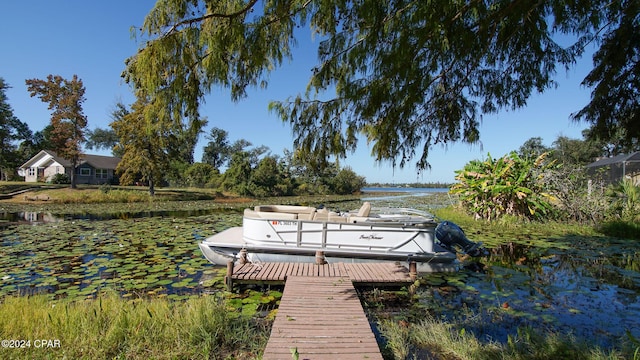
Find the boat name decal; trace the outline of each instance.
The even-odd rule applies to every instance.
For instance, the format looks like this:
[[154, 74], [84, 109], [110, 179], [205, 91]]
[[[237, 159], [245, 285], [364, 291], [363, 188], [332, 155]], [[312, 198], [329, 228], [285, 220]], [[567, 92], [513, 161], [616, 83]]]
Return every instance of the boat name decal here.
[[290, 225], [295, 225], [298, 223], [295, 221], [286, 221], [276, 220], [272, 220], [272, 225], [285, 225], [292, 226]]
[[367, 235], [360, 235], [360, 238], [358, 239], [378, 240], [384, 239], [382, 238], [384, 237], [377, 235], [379, 234], [371, 234]]

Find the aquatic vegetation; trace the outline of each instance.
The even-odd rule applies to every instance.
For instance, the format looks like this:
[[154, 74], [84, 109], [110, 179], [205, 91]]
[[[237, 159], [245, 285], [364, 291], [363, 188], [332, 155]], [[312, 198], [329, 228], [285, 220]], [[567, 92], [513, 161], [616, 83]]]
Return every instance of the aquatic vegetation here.
[[[183, 301], [172, 301], [160, 298], [142, 299], [131, 301], [121, 298], [117, 292], [105, 292], [92, 301], [51, 301], [48, 296], [5, 296], [0, 303], [0, 333], [4, 339], [27, 339], [31, 341], [29, 345], [22, 348], [9, 348], [4, 346], [0, 351], [0, 357], [4, 359], [48, 359], [53, 358], [86, 359], [224, 359], [230, 358], [245, 359], [259, 359], [268, 339], [270, 328], [269, 321], [256, 317], [237, 316], [235, 312], [228, 311], [226, 300], [220, 296], [210, 295], [189, 298]], [[51, 347], [42, 347], [41, 339], [51, 340]]]
[[579, 341], [569, 335], [544, 331], [534, 328], [521, 328], [504, 343], [493, 341], [479, 341], [476, 335], [464, 326], [429, 316], [414, 323], [395, 319], [386, 319], [379, 321], [378, 325], [384, 334], [388, 334], [386, 348], [396, 359], [419, 358], [438, 358], [472, 359], [476, 360], [511, 359], [580, 359], [602, 360], [621, 359], [626, 358], [622, 352], [614, 350], [607, 352], [593, 347], [585, 341]]
[[0, 236], [4, 240], [0, 244], [0, 296], [44, 293], [53, 298], [95, 298], [101, 289], [108, 288], [114, 289], [126, 297], [167, 296], [176, 300], [199, 293], [203, 288], [201, 279], [216, 272], [197, 250], [197, 242], [205, 237], [241, 222], [240, 216], [235, 214], [221, 215], [185, 218], [165, 218], [159, 217], [122, 220], [91, 221], [85, 220], [64, 221], [39, 225], [13, 225], [0, 230]]

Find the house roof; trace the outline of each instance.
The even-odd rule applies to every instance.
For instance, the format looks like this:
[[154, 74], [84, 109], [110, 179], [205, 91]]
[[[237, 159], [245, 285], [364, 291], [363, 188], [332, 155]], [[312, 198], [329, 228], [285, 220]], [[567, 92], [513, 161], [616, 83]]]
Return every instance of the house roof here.
[[596, 167], [605, 166], [617, 163], [628, 162], [640, 162], [640, 150], [630, 154], [623, 154], [608, 158], [604, 158], [592, 163], [587, 165], [587, 167]]
[[[115, 169], [121, 159], [116, 157], [97, 155], [83, 154], [78, 165], [87, 164], [95, 168], [102, 169]], [[65, 167], [71, 167], [71, 162], [58, 156], [55, 151], [47, 150], [42, 150], [19, 168], [25, 168], [30, 167], [48, 157], [50, 161], [54, 161]]]
[[97, 155], [83, 154], [81, 160], [81, 164], [86, 163], [90, 164], [92, 167], [100, 169], [115, 169], [120, 161], [121, 159], [116, 157], [108, 156]]

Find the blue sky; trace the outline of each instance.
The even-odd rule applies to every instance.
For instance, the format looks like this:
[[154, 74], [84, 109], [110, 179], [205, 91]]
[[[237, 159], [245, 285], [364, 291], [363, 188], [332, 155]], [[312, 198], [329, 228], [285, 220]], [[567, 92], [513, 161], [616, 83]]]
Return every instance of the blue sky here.
[[[134, 99], [128, 86], [121, 79], [125, 59], [135, 53], [139, 45], [131, 35], [130, 27], [140, 25], [155, 2], [151, 0], [126, 1], [122, 0], [98, 1], [76, 0], [22, 0], [0, 2], [0, 31], [2, 35], [3, 53], [0, 57], [0, 75], [11, 87], [6, 94], [16, 116], [34, 131], [42, 130], [50, 121], [50, 113], [46, 104], [28, 94], [24, 80], [33, 78], [44, 79], [50, 74], [70, 78], [76, 73], [86, 88], [84, 111], [91, 129], [108, 127], [111, 112], [117, 102], [132, 103]], [[432, 168], [418, 175], [413, 165], [394, 169], [387, 163], [377, 164], [370, 154], [371, 149], [363, 139], [359, 143], [358, 150], [340, 163], [351, 168], [370, 182], [404, 183], [409, 182], [454, 182], [455, 170], [461, 169], [469, 160], [486, 158], [487, 152], [496, 157], [518, 149], [528, 138], [541, 137], [545, 145], [550, 145], [560, 135], [579, 139], [586, 124], [569, 121], [569, 115], [583, 107], [589, 100], [590, 89], [581, 88], [580, 83], [591, 67], [591, 56], [586, 56], [569, 72], [562, 71], [557, 74], [558, 88], [531, 97], [526, 108], [483, 117], [481, 128], [481, 145], [450, 144], [445, 148], [438, 146], [432, 148], [429, 158]], [[236, 103], [231, 102], [228, 92], [223, 89], [215, 89], [202, 105], [201, 113], [209, 122], [206, 133], [213, 127], [225, 128], [231, 141], [243, 138], [256, 145], [267, 145], [274, 154], [282, 155], [284, 149], [292, 149], [292, 133], [290, 127], [266, 109], [270, 100], [280, 100], [304, 92], [311, 68], [315, 63], [315, 52], [304, 46], [306, 39], [301, 38], [291, 63], [287, 62], [269, 77], [269, 87], [265, 90], [250, 91], [248, 98]], [[200, 161], [203, 148], [208, 140], [202, 135], [195, 152], [195, 160]]]

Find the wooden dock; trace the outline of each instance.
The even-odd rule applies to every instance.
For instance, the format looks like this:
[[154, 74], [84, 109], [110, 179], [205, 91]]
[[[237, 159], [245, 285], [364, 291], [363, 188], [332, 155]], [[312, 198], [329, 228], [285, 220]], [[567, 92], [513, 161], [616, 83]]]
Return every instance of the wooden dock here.
[[377, 286], [407, 285], [415, 280], [406, 267], [393, 263], [335, 263], [319, 265], [314, 263], [265, 263], [261, 264], [247, 263], [239, 266], [230, 271], [232, 283], [243, 284], [257, 283], [274, 284], [284, 284], [288, 277], [293, 276], [320, 277], [344, 277], [350, 279], [353, 283]]
[[[263, 360], [274, 359], [383, 359], [377, 343], [352, 282], [346, 277], [288, 276], [277, 315], [273, 325], [270, 338], [263, 355]], [[299, 357], [292, 357], [295, 352]]]
[[415, 273], [411, 273], [403, 265], [392, 263], [336, 263], [326, 264], [304, 263], [270, 263], [256, 264], [248, 263], [235, 267], [230, 263], [228, 268], [227, 280], [230, 287], [235, 283], [285, 283], [284, 290], [272, 328], [270, 338], [264, 352], [263, 359], [379, 359], [383, 359], [374, 334], [359, 299], [354, 284], [394, 286], [411, 284], [415, 279]]

